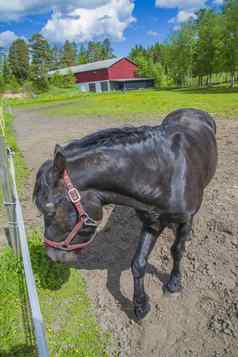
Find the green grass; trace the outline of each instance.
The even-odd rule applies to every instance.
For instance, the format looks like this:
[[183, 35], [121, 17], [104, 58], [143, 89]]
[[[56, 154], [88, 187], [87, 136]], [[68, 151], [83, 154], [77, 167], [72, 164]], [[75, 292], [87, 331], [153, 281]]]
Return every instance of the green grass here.
[[216, 88], [206, 89], [160, 90], [162, 91], [151, 90], [135, 91], [123, 93], [118, 92], [98, 94], [92, 93], [76, 93], [68, 92], [67, 101], [66, 97], [58, 95], [53, 98], [40, 96], [34, 100], [27, 100], [20, 102], [15, 102], [16, 105], [32, 106], [42, 104], [41, 109], [45, 115], [53, 118], [68, 117], [77, 117], [84, 116], [88, 117], [99, 116], [109, 116], [128, 120], [136, 115], [153, 116], [163, 115], [175, 109], [192, 107], [205, 110], [221, 118], [238, 118], [238, 88], [232, 89], [221, 87]]
[[[5, 135], [5, 144], [13, 149], [15, 154], [14, 159], [16, 170], [16, 177], [18, 189], [20, 193], [22, 192], [24, 185], [25, 180], [29, 173], [25, 162], [22, 154], [17, 145], [16, 140], [12, 126], [13, 122], [13, 118], [10, 114], [5, 111], [4, 110], [5, 126], [6, 124]], [[1, 214], [3, 200], [3, 196], [1, 188], [1, 184], [0, 187], [0, 212]]]
[[48, 92], [40, 94], [33, 98], [17, 99], [9, 99], [9, 102], [14, 106], [30, 105], [30, 106], [34, 105], [50, 103], [51, 102], [55, 102], [70, 99], [76, 99], [81, 96], [81, 94], [80, 90], [76, 87], [71, 88], [67, 89], [52, 87], [51, 88]]
[[[106, 356], [105, 347], [108, 338], [102, 335], [98, 327], [88, 298], [86, 294], [86, 288], [85, 283], [78, 270], [68, 268], [64, 265], [57, 263], [52, 263], [47, 257], [43, 248], [39, 232], [32, 232], [30, 242], [30, 251], [43, 317], [46, 325], [46, 329], [51, 356], [70, 356], [95, 357]], [[15, 356], [20, 357], [35, 356], [35, 350], [32, 346], [31, 339], [22, 319], [22, 312], [25, 307], [24, 294], [24, 284], [22, 281], [22, 268], [21, 263], [12, 253], [9, 247], [0, 252], [0, 269], [1, 273], [0, 286], [0, 339], [1, 343], [0, 348], [0, 356]]]
[[[101, 332], [96, 322], [95, 316], [86, 293], [86, 285], [79, 272], [64, 265], [53, 263], [47, 258], [42, 243], [40, 232], [32, 232], [29, 241], [31, 258], [42, 310], [51, 356], [94, 357], [106, 356], [105, 348], [108, 340]], [[0, 250], [0, 347], [0, 357], [10, 356], [15, 357], [31, 357], [36, 356], [35, 345], [27, 302], [27, 297], [21, 261], [15, 257], [10, 248], [5, 247]], [[15, 160], [17, 184], [19, 191], [23, 191], [25, 182], [28, 172], [24, 159], [17, 145], [12, 125], [13, 119], [10, 114], [4, 113], [6, 121], [6, 139], [7, 145], [11, 146], [15, 152]], [[2, 208], [2, 195], [0, 191], [0, 202]]]

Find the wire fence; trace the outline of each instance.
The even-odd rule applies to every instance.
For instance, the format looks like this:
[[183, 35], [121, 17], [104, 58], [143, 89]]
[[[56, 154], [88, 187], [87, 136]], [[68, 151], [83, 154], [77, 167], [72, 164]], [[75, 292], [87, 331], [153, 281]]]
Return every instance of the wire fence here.
[[3, 108], [4, 107], [0, 106], [0, 127], [2, 134], [3, 137], [5, 137], [5, 122], [3, 112]]
[[26, 284], [32, 320], [37, 347], [39, 357], [49, 357], [48, 347], [45, 335], [45, 330], [43, 321], [33, 273], [31, 263], [29, 251], [21, 205], [17, 190], [16, 181], [14, 160], [13, 156], [14, 154], [11, 149], [6, 148], [4, 136], [5, 125], [2, 131], [2, 135], [0, 135], [0, 179], [2, 188], [4, 204], [7, 213], [8, 223], [6, 233], [9, 244], [17, 255], [22, 258], [24, 270], [24, 277]]

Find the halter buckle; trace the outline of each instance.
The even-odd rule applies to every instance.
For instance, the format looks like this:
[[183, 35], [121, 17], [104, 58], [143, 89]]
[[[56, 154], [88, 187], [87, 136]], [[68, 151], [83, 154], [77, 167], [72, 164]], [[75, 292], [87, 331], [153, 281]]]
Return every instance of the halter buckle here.
[[74, 187], [68, 191], [68, 195], [72, 203], [74, 203], [74, 204], [80, 201], [81, 199], [81, 197], [78, 190]]
[[83, 223], [85, 226], [96, 227], [97, 227], [97, 222], [92, 219], [91, 216], [90, 218], [86, 212], [83, 216]]

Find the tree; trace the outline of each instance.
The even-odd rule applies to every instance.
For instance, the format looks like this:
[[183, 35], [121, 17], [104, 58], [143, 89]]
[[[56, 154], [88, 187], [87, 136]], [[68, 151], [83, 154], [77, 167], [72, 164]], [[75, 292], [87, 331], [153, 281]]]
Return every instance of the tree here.
[[171, 77], [172, 77], [176, 85], [181, 86], [189, 85], [192, 77], [193, 54], [194, 48], [194, 28], [192, 22], [189, 22], [182, 25], [180, 30], [172, 35], [170, 39], [169, 64], [168, 64]]
[[0, 73], [0, 93], [4, 92], [5, 87], [5, 83], [2, 73]]
[[200, 77], [200, 83], [202, 86], [202, 77], [205, 76], [207, 77], [206, 85], [209, 85], [211, 82], [212, 74], [218, 70], [219, 64], [219, 51], [220, 31], [221, 29], [219, 20], [219, 16], [213, 10], [209, 9], [203, 9], [198, 12], [198, 17], [196, 22], [197, 34], [197, 39], [194, 54], [194, 74]]
[[137, 63], [137, 59], [140, 58], [138, 59], [145, 57], [147, 57], [147, 53], [146, 49], [144, 49], [142, 45], [137, 45], [133, 48], [132, 48], [129, 54], [129, 58], [136, 63]]
[[235, 73], [237, 69], [238, 65], [238, 0], [226, 0], [224, 4], [223, 21], [223, 46], [224, 64], [225, 70], [230, 72], [231, 78], [231, 86], [233, 87], [235, 83]]
[[113, 52], [113, 51], [110, 40], [107, 37], [102, 43], [102, 55], [104, 58], [102, 59], [110, 59], [114, 57]]
[[27, 43], [22, 39], [16, 39], [11, 45], [9, 49], [9, 54], [8, 59], [9, 65], [11, 72], [20, 83], [21, 83], [28, 78], [29, 72], [29, 52]]
[[4, 47], [0, 46], [0, 72], [4, 71], [3, 70], [3, 67], [4, 61], [6, 54], [6, 49]]
[[49, 68], [52, 61], [52, 53], [48, 42], [41, 34], [37, 33], [38, 34], [34, 34], [30, 40], [30, 47], [32, 60], [31, 65], [32, 63], [31, 74], [33, 70], [34, 71], [36, 76], [42, 76], [42, 75], [47, 73]]
[[42, 66], [49, 66], [49, 64], [51, 60], [51, 55], [50, 46], [48, 42], [40, 33], [36, 33], [35, 35], [34, 33], [30, 40], [30, 46], [32, 59], [32, 63], [35, 64]]
[[72, 43], [67, 40], [66, 40], [64, 44], [63, 51], [62, 64], [66, 67], [68, 67], [76, 65], [77, 59], [77, 48], [75, 43], [73, 41]]
[[85, 64], [89, 62], [88, 59], [87, 51], [84, 45], [82, 44], [79, 51], [78, 59], [78, 63], [81, 64]]
[[60, 68], [63, 67], [62, 62], [63, 53], [62, 55], [62, 49], [56, 46], [55, 46], [50, 49], [51, 51], [49, 67], [49, 70], [55, 70]]
[[90, 41], [88, 44], [87, 54], [88, 60], [89, 62], [93, 62], [103, 60], [109, 59], [113, 57], [113, 49], [111, 48], [111, 44], [109, 39], [106, 39], [102, 42], [98, 41]]
[[10, 68], [8, 63], [8, 59], [6, 55], [4, 58], [3, 67], [3, 79], [6, 84], [10, 82], [11, 78], [11, 73]]
[[152, 68], [152, 76], [150, 77], [154, 78], [155, 87], [158, 88], [160, 88], [162, 86], [164, 79], [164, 71], [162, 66], [161, 63], [158, 62], [154, 64]]
[[32, 60], [30, 68], [30, 77], [33, 82], [33, 86], [35, 90], [39, 92], [48, 90], [49, 85], [48, 82], [48, 70], [52, 61], [52, 53], [48, 41], [40, 34], [38, 33], [33, 35], [30, 41], [30, 46], [31, 50]]

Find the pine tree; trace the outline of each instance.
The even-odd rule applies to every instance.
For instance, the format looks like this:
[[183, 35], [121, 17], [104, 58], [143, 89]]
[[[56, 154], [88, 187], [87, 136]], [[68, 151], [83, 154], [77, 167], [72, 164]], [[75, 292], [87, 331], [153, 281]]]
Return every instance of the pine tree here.
[[9, 83], [11, 80], [11, 73], [10, 68], [8, 63], [8, 59], [7, 56], [4, 56], [3, 69], [3, 79], [5, 84]]
[[49, 86], [48, 81], [48, 72], [50, 65], [52, 62], [52, 53], [48, 41], [40, 34], [38, 33], [33, 35], [30, 41], [30, 46], [31, 50], [32, 60], [30, 68], [30, 78], [32, 79], [34, 88], [37, 91], [47, 91]]
[[30, 46], [32, 58], [32, 63], [37, 65], [46, 67], [49, 66], [51, 59], [51, 55], [50, 46], [48, 42], [40, 33], [35, 33], [30, 40]]
[[97, 41], [90, 41], [88, 44], [87, 54], [88, 62], [92, 62], [109, 59], [114, 57], [113, 52], [113, 48], [112, 50], [111, 44], [109, 39], [105, 39], [103, 42]]
[[78, 63], [81, 64], [85, 64], [89, 62], [87, 54], [87, 51], [84, 45], [82, 44], [79, 51], [78, 59]]
[[20, 83], [27, 79], [29, 74], [29, 52], [27, 43], [22, 39], [16, 39], [12, 44], [9, 49], [9, 54], [8, 59], [9, 65], [11, 72], [16, 78]]
[[50, 49], [51, 53], [49, 66], [49, 70], [54, 70], [58, 69], [62, 67], [61, 63], [62, 57], [62, 49], [56, 46], [55, 46]]
[[114, 57], [113, 52], [113, 51], [110, 40], [107, 37], [102, 43], [102, 55], [104, 58], [102, 59], [110, 59]]
[[77, 59], [77, 48], [75, 43], [73, 41], [72, 43], [67, 40], [66, 40], [64, 44], [63, 53], [63, 55], [62, 62], [65, 67], [68, 67], [76, 65]]

